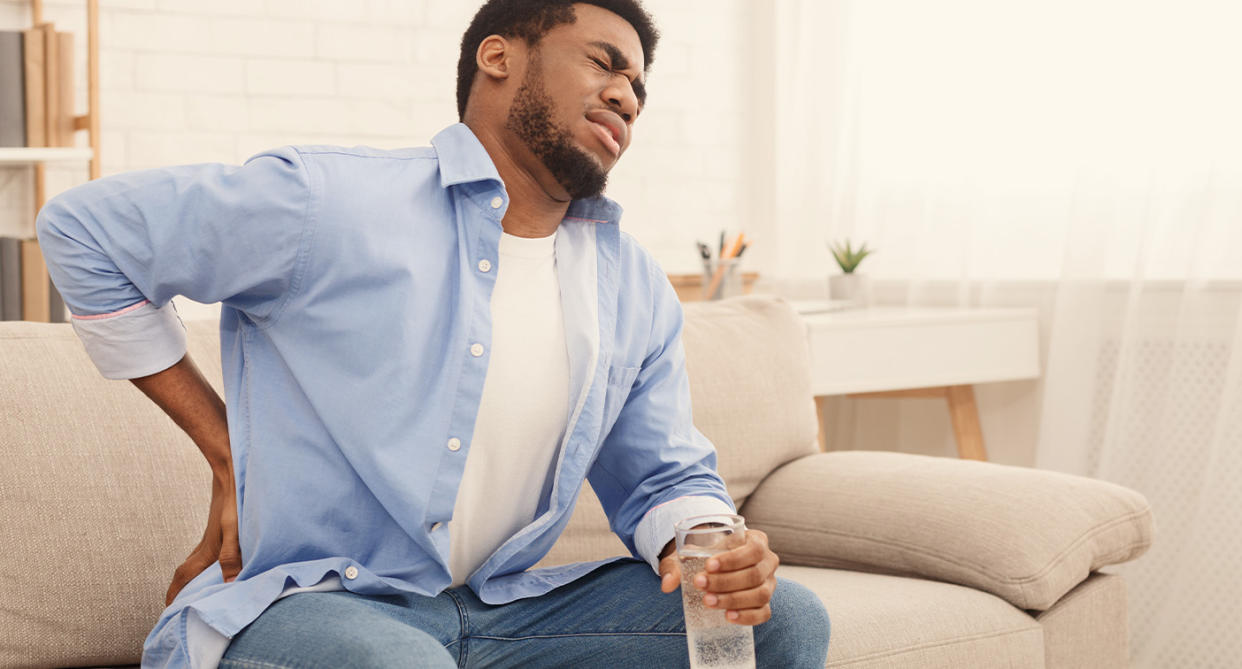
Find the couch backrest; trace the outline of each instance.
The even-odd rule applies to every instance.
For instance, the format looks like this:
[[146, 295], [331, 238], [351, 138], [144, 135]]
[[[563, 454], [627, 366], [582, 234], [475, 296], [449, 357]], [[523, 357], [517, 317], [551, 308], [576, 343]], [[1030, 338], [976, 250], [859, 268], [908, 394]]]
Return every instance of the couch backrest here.
[[[809, 355], [803, 323], [792, 307], [782, 299], [756, 296], [714, 301], [685, 303], [683, 337], [695, 425], [718, 449], [718, 468], [738, 509], [765, 475], [789, 461], [818, 451], [817, 420], [810, 388]], [[610, 531], [602, 508], [588, 483], [580, 496], [573, 518], [553, 549], [536, 567], [628, 554], [622, 542]]]
[[[90, 361], [70, 325], [0, 321], [0, 533], [0, 667], [109, 666], [137, 663], [143, 640], [164, 607], [164, 595], [174, 571], [202, 537], [210, 501], [211, 472], [193, 442], [131, 383], [103, 379]], [[190, 355], [221, 393], [218, 332], [213, 322], [190, 328]]]
[[[0, 667], [109, 665], [137, 662], [142, 641], [162, 609], [164, 594], [174, 570], [201, 538], [210, 499], [210, 471], [192, 441], [130, 382], [108, 381], [100, 377], [68, 324], [0, 323], [0, 553]], [[816, 426], [803, 325], [788, 304], [775, 298], [748, 297], [685, 305], [684, 339], [696, 426], [718, 447], [719, 467], [739, 507], [761, 479], [781, 464], [815, 451]], [[589, 486], [582, 493], [572, 524], [540, 566], [624, 554]], [[189, 322], [190, 355], [218, 391], [222, 392], [217, 325], [213, 322]]]

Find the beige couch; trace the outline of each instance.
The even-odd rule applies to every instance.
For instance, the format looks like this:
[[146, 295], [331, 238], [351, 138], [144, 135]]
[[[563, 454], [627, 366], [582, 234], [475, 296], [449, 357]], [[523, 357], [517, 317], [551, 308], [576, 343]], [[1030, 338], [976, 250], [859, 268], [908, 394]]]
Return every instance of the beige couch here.
[[[883, 452], [818, 452], [802, 325], [788, 303], [770, 298], [745, 297], [722, 302], [687, 304], [684, 336], [697, 425], [718, 447], [720, 468], [748, 524], [766, 531], [783, 562], [778, 575], [804, 583], [820, 595], [833, 621], [828, 667], [993, 667], [1106, 668], [1127, 666], [1126, 592], [1122, 578], [1099, 569], [1140, 556], [1152, 541], [1152, 516], [1142, 495], [1112, 484], [1035, 470]], [[131, 384], [101, 379], [67, 324], [0, 323], [0, 630], [0, 667], [124, 665], [139, 662], [142, 641], [158, 615], [173, 570], [200, 538], [209, 499], [209, 470], [190, 440]], [[588, 488], [568, 531], [542, 564], [590, 559], [624, 552]], [[219, 389], [220, 364], [214, 323], [189, 323], [191, 354]]]

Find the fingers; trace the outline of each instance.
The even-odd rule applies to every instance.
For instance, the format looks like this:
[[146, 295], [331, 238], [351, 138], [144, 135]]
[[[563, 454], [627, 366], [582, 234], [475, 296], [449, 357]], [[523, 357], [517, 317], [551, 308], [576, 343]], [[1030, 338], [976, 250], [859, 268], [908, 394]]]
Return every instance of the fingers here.
[[770, 606], [766, 605], [761, 608], [755, 609], [751, 609], [731, 610], [726, 613], [726, 620], [734, 624], [751, 626], [763, 624], [771, 619], [771, 611]]
[[717, 554], [707, 561], [706, 568], [708, 572], [725, 572], [741, 570], [757, 564], [769, 553], [767, 535], [759, 530], [747, 530], [746, 535], [746, 542], [742, 546]]
[[699, 589], [709, 592], [722, 593], [740, 591], [759, 587], [775, 571], [774, 564], [768, 570], [762, 560], [760, 565], [734, 572], [701, 573], [696, 576], [694, 585]]
[[[755, 588], [772, 577], [779, 565], [779, 557], [767, 547], [766, 535], [756, 530], [751, 530], [748, 534], [748, 543], [744, 546], [715, 556], [707, 561], [706, 572], [698, 575], [695, 580], [695, 586], [702, 590], [719, 593], [738, 591]], [[751, 534], [756, 535], [754, 539], [749, 538]]]
[[659, 564], [659, 573], [661, 577], [661, 591], [665, 593], [670, 593], [676, 590], [680, 586], [681, 574], [680, 564], [675, 554], [662, 558]]
[[217, 473], [213, 483], [213, 491], [207, 526], [199, 544], [176, 570], [166, 594], [166, 606], [170, 605], [184, 587], [214, 563], [219, 561], [224, 582], [230, 582], [236, 579], [242, 568], [235, 489], [233, 485], [232, 473], [230, 469]]
[[175, 576], [166, 593], [165, 605], [168, 606], [175, 600], [176, 596], [184, 586], [185, 582], [180, 580], [178, 576]]
[[[234, 580], [241, 570], [240, 551], [236, 531], [236, 513], [231, 523], [232, 531], [231, 547], [228, 543], [220, 543], [221, 537], [228, 541], [227, 537], [215, 532], [211, 537], [206, 536], [185, 561], [175, 570], [173, 579], [166, 593], [166, 606], [171, 604], [178, 594], [186, 585], [218, 560], [221, 565], [221, 569], [225, 583]], [[227, 526], [228, 522], [221, 525]]]
[[221, 516], [220, 528], [221, 538], [219, 557], [224, 582], [232, 582], [241, 571], [242, 564], [238, 530], [238, 521], [235, 502], [226, 504]]
[[726, 620], [743, 625], [755, 625], [764, 623], [771, 618], [770, 602], [776, 587], [776, 580], [774, 575], [765, 580], [757, 587], [733, 592], [709, 592], [702, 594], [702, 601], [707, 608], [725, 610]]
[[171, 604], [178, 594], [186, 585], [211, 564], [210, 560], [204, 557], [197, 549], [188, 559], [175, 570], [173, 579], [166, 593], [166, 606]]
[[773, 578], [752, 589], [727, 593], [707, 593], [702, 595], [705, 606], [716, 609], [724, 609], [728, 611], [741, 611], [761, 609], [769, 604], [776, 587], [775, 579]]
[[725, 610], [727, 621], [742, 625], [759, 625], [771, 618], [770, 601], [776, 587], [775, 571], [779, 564], [779, 557], [768, 548], [766, 533], [756, 530], [748, 530], [746, 545], [715, 556], [706, 563], [707, 572], [697, 575], [694, 586], [702, 591], [703, 601], [706, 607]]
[[239, 548], [235, 545], [230, 548], [226, 546], [222, 547], [219, 559], [221, 566], [222, 576], [224, 582], [232, 582], [239, 574], [242, 568], [242, 565]]

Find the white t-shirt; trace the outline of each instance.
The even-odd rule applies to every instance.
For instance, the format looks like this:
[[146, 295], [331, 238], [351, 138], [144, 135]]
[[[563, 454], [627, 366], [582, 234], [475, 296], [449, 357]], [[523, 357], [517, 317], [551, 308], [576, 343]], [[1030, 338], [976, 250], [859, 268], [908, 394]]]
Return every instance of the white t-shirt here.
[[477, 418], [451, 521], [446, 525], [450, 535], [450, 566], [453, 588], [465, 584], [471, 574], [489, 558], [498, 547], [532, 521], [546, 483], [553, 479], [553, 469], [568, 419], [569, 363], [554, 246], [556, 234], [541, 238], [524, 238], [502, 233], [494, 287], [490, 302], [492, 321], [491, 350]]

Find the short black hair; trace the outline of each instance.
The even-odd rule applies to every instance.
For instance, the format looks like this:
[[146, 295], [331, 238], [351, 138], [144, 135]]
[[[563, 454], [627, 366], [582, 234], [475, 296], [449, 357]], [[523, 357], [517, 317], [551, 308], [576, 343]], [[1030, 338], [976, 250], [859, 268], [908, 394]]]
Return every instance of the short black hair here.
[[490, 0], [476, 13], [462, 39], [457, 75], [457, 104], [460, 118], [464, 118], [471, 87], [478, 70], [476, 59], [477, 49], [484, 39], [493, 34], [508, 38], [520, 38], [532, 46], [537, 45], [542, 36], [558, 25], [573, 23], [576, 19], [573, 9], [574, 4], [590, 4], [612, 12], [628, 22], [637, 32], [643, 51], [645, 64], [644, 71], [650, 70], [659, 34], [651, 17], [642, 6], [640, 0]]

